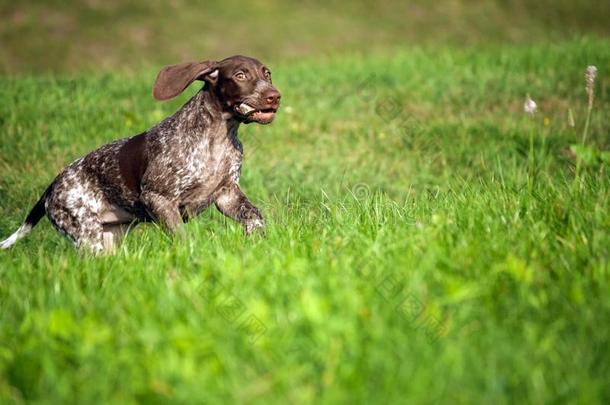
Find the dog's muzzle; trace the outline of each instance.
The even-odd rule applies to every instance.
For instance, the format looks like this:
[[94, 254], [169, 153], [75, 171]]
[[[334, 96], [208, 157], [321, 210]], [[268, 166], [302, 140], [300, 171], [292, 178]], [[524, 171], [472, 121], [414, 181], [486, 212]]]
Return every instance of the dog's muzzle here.
[[234, 107], [237, 113], [244, 117], [246, 122], [255, 122], [263, 124], [271, 123], [274, 119], [278, 109], [276, 108], [272, 108], [258, 109], [244, 102], [243, 102]]

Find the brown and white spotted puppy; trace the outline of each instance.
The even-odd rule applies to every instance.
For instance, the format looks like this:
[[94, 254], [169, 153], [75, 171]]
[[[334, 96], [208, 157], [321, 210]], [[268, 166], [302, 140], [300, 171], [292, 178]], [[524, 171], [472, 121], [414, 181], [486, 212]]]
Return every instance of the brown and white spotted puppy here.
[[158, 222], [170, 233], [177, 232], [184, 220], [199, 213], [213, 203], [224, 214], [243, 224], [247, 233], [264, 228], [264, 220], [260, 212], [248, 199], [239, 187], [239, 181], [243, 149], [237, 133], [240, 124], [253, 122], [264, 124], [272, 122], [279, 107], [281, 95], [272, 84], [270, 70], [256, 59], [235, 55], [219, 62], [209, 61], [182, 64], [165, 67], [159, 74], [153, 88], [154, 98], [165, 101], [178, 95], [195, 80], [205, 81], [205, 86], [174, 114], [147, 131], [133, 137], [112, 142], [73, 162], [58, 175], [33, 208], [20, 228], [0, 245], [5, 250], [28, 233], [45, 214], [58, 230], [73, 241], [75, 245], [96, 252], [112, 249], [127, 226], [135, 222], [150, 221]]

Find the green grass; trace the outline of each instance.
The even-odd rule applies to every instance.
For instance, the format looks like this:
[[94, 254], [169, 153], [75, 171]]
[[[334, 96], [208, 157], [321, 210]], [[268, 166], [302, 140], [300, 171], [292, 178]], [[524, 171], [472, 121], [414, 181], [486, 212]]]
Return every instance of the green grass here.
[[518, 43], [523, 44], [570, 39], [582, 35], [610, 36], [610, 3], [606, 0], [383, 0], [257, 0], [253, 1], [225, 0], [221, 2], [189, 0], [0, 0], [0, 73], [18, 74], [24, 72], [68, 72], [81, 75], [83, 70], [97, 72], [131, 71], [136, 73], [152, 65], [172, 64], [195, 58], [216, 59], [235, 54], [255, 55], [267, 61], [282, 61], [306, 56], [333, 55], [337, 52], [357, 52], [386, 51], [417, 44], [449, 44], [460, 47], [476, 44]]
[[[135, 228], [116, 255], [96, 258], [78, 253], [44, 221], [12, 250], [0, 253], [0, 395], [9, 402], [149, 402], [334, 403], [608, 403], [610, 399], [610, 264], [610, 185], [607, 164], [600, 159], [588, 159], [574, 188], [575, 163], [568, 148], [580, 142], [586, 111], [583, 72], [588, 63], [600, 68], [587, 145], [600, 153], [610, 147], [610, 40], [586, 39], [545, 46], [508, 46], [462, 50], [433, 46], [365, 57], [351, 54], [272, 64], [274, 79], [283, 96], [283, 108], [272, 126], [246, 126], [240, 131], [245, 150], [242, 187], [268, 218], [267, 235], [248, 239], [237, 225], [211, 209], [186, 225], [186, 240], [170, 240], [154, 225]], [[133, 74], [0, 78], [0, 237], [13, 232], [53, 176], [69, 161], [112, 139], [138, 133], [172, 112], [197, 89], [170, 103], [155, 103], [149, 93], [156, 71], [148, 69]], [[533, 119], [521, 112], [526, 92], [540, 105]], [[573, 111], [576, 127], [568, 125], [568, 108]]]

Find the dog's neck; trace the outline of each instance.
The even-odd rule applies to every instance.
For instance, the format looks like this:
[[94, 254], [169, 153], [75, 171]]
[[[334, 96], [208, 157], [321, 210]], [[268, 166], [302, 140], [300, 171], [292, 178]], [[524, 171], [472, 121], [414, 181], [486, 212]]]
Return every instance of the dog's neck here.
[[222, 105], [213, 92], [205, 87], [199, 91], [176, 112], [168, 121], [173, 130], [178, 134], [198, 134], [210, 137], [226, 137], [233, 138], [237, 136], [237, 131], [241, 122], [235, 118], [233, 114], [223, 110]]

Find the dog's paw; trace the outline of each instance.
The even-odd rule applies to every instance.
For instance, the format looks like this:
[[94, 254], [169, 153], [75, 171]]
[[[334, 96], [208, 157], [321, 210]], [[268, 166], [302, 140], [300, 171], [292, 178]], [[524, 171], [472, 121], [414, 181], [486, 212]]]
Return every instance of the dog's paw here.
[[263, 219], [255, 218], [253, 218], [245, 223], [245, 226], [246, 234], [250, 235], [256, 232], [257, 233], [264, 233], [265, 227], [265, 223]]

